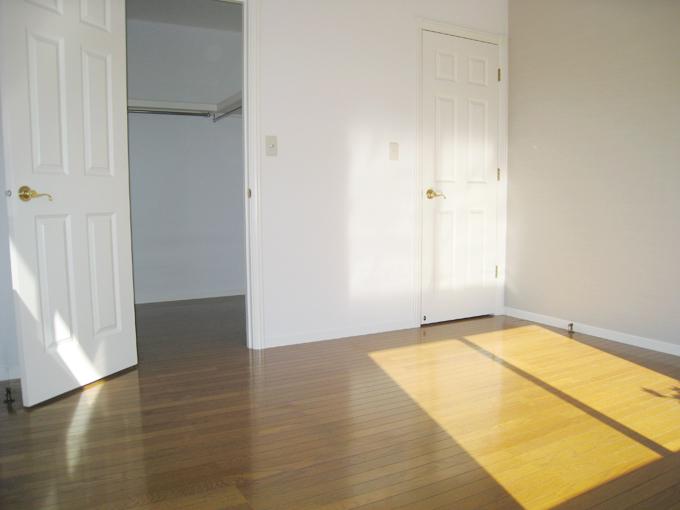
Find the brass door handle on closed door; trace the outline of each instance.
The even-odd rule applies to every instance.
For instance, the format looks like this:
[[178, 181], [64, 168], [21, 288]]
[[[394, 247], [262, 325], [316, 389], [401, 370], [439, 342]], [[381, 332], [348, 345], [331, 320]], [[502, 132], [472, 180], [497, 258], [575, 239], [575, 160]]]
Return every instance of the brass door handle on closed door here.
[[446, 199], [446, 195], [442, 192], [437, 192], [431, 188], [426, 191], [426, 195], [427, 199], [432, 200], [432, 199], [440, 197]]
[[53, 197], [49, 194], [45, 193], [39, 193], [28, 186], [21, 186], [18, 191], [18, 196], [22, 201], [27, 202], [33, 199], [41, 197], [47, 197], [49, 201], [53, 201]]

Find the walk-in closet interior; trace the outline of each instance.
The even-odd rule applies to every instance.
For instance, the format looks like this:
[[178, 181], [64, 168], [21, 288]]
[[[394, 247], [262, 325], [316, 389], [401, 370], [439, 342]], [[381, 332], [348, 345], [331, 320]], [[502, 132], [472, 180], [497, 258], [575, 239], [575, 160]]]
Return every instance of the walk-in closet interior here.
[[[245, 248], [243, 129], [242, 105], [243, 57], [242, 5], [214, 0], [127, 0], [128, 120], [131, 212], [135, 298], [139, 329], [144, 329], [145, 318], [157, 314], [177, 316], [187, 312], [187, 321], [196, 320], [207, 306], [215, 312], [221, 306], [231, 309], [232, 318], [242, 326], [246, 283]], [[139, 331], [139, 341], [148, 336], [149, 331]]]

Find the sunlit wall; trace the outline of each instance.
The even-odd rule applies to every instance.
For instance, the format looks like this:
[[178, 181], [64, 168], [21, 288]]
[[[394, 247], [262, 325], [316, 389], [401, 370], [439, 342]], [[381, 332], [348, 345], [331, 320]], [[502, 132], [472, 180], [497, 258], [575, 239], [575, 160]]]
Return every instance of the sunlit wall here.
[[[265, 334], [267, 346], [416, 326], [419, 289], [416, 284], [417, 254], [416, 164], [418, 55], [417, 22], [422, 17], [496, 33], [507, 33], [507, 0], [433, 0], [419, 1], [393, 0], [326, 2], [299, 0], [293, 2], [261, 1], [261, 128], [264, 135], [278, 135], [278, 157], [263, 157], [261, 179]], [[389, 160], [389, 142], [400, 144], [400, 160]]]

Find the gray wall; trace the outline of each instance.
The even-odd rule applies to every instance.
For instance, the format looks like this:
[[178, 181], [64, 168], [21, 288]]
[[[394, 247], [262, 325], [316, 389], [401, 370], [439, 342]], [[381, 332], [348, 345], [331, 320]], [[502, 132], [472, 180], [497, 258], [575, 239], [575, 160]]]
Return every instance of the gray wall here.
[[242, 89], [242, 32], [209, 29], [136, 20], [127, 20], [128, 72], [128, 98], [172, 101], [203, 102], [219, 102]]
[[[137, 303], [199, 298], [243, 294], [245, 290], [245, 248], [243, 130], [241, 116], [228, 117], [215, 124], [206, 118], [129, 114], [129, 140], [135, 297]], [[139, 99], [218, 103], [242, 89], [242, 33], [130, 20], [128, 24], [128, 93], [130, 98]]]
[[243, 131], [240, 117], [226, 118], [215, 124], [210, 119], [146, 115], [129, 115], [131, 199], [135, 294], [135, 302], [141, 303], [245, 294], [245, 234], [242, 149]]
[[515, 308], [680, 345], [680, 92], [680, 2], [673, 0], [510, 0], [510, 142], [509, 223], [506, 305]]

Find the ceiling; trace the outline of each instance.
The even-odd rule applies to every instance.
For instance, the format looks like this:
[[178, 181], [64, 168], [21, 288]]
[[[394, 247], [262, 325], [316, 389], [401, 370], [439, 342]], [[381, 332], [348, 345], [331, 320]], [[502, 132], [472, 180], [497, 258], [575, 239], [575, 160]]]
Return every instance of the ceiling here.
[[241, 15], [242, 6], [236, 3], [232, 3], [216, 0], [126, 0], [127, 18], [132, 19], [206, 28], [236, 31], [241, 31], [242, 20]]

